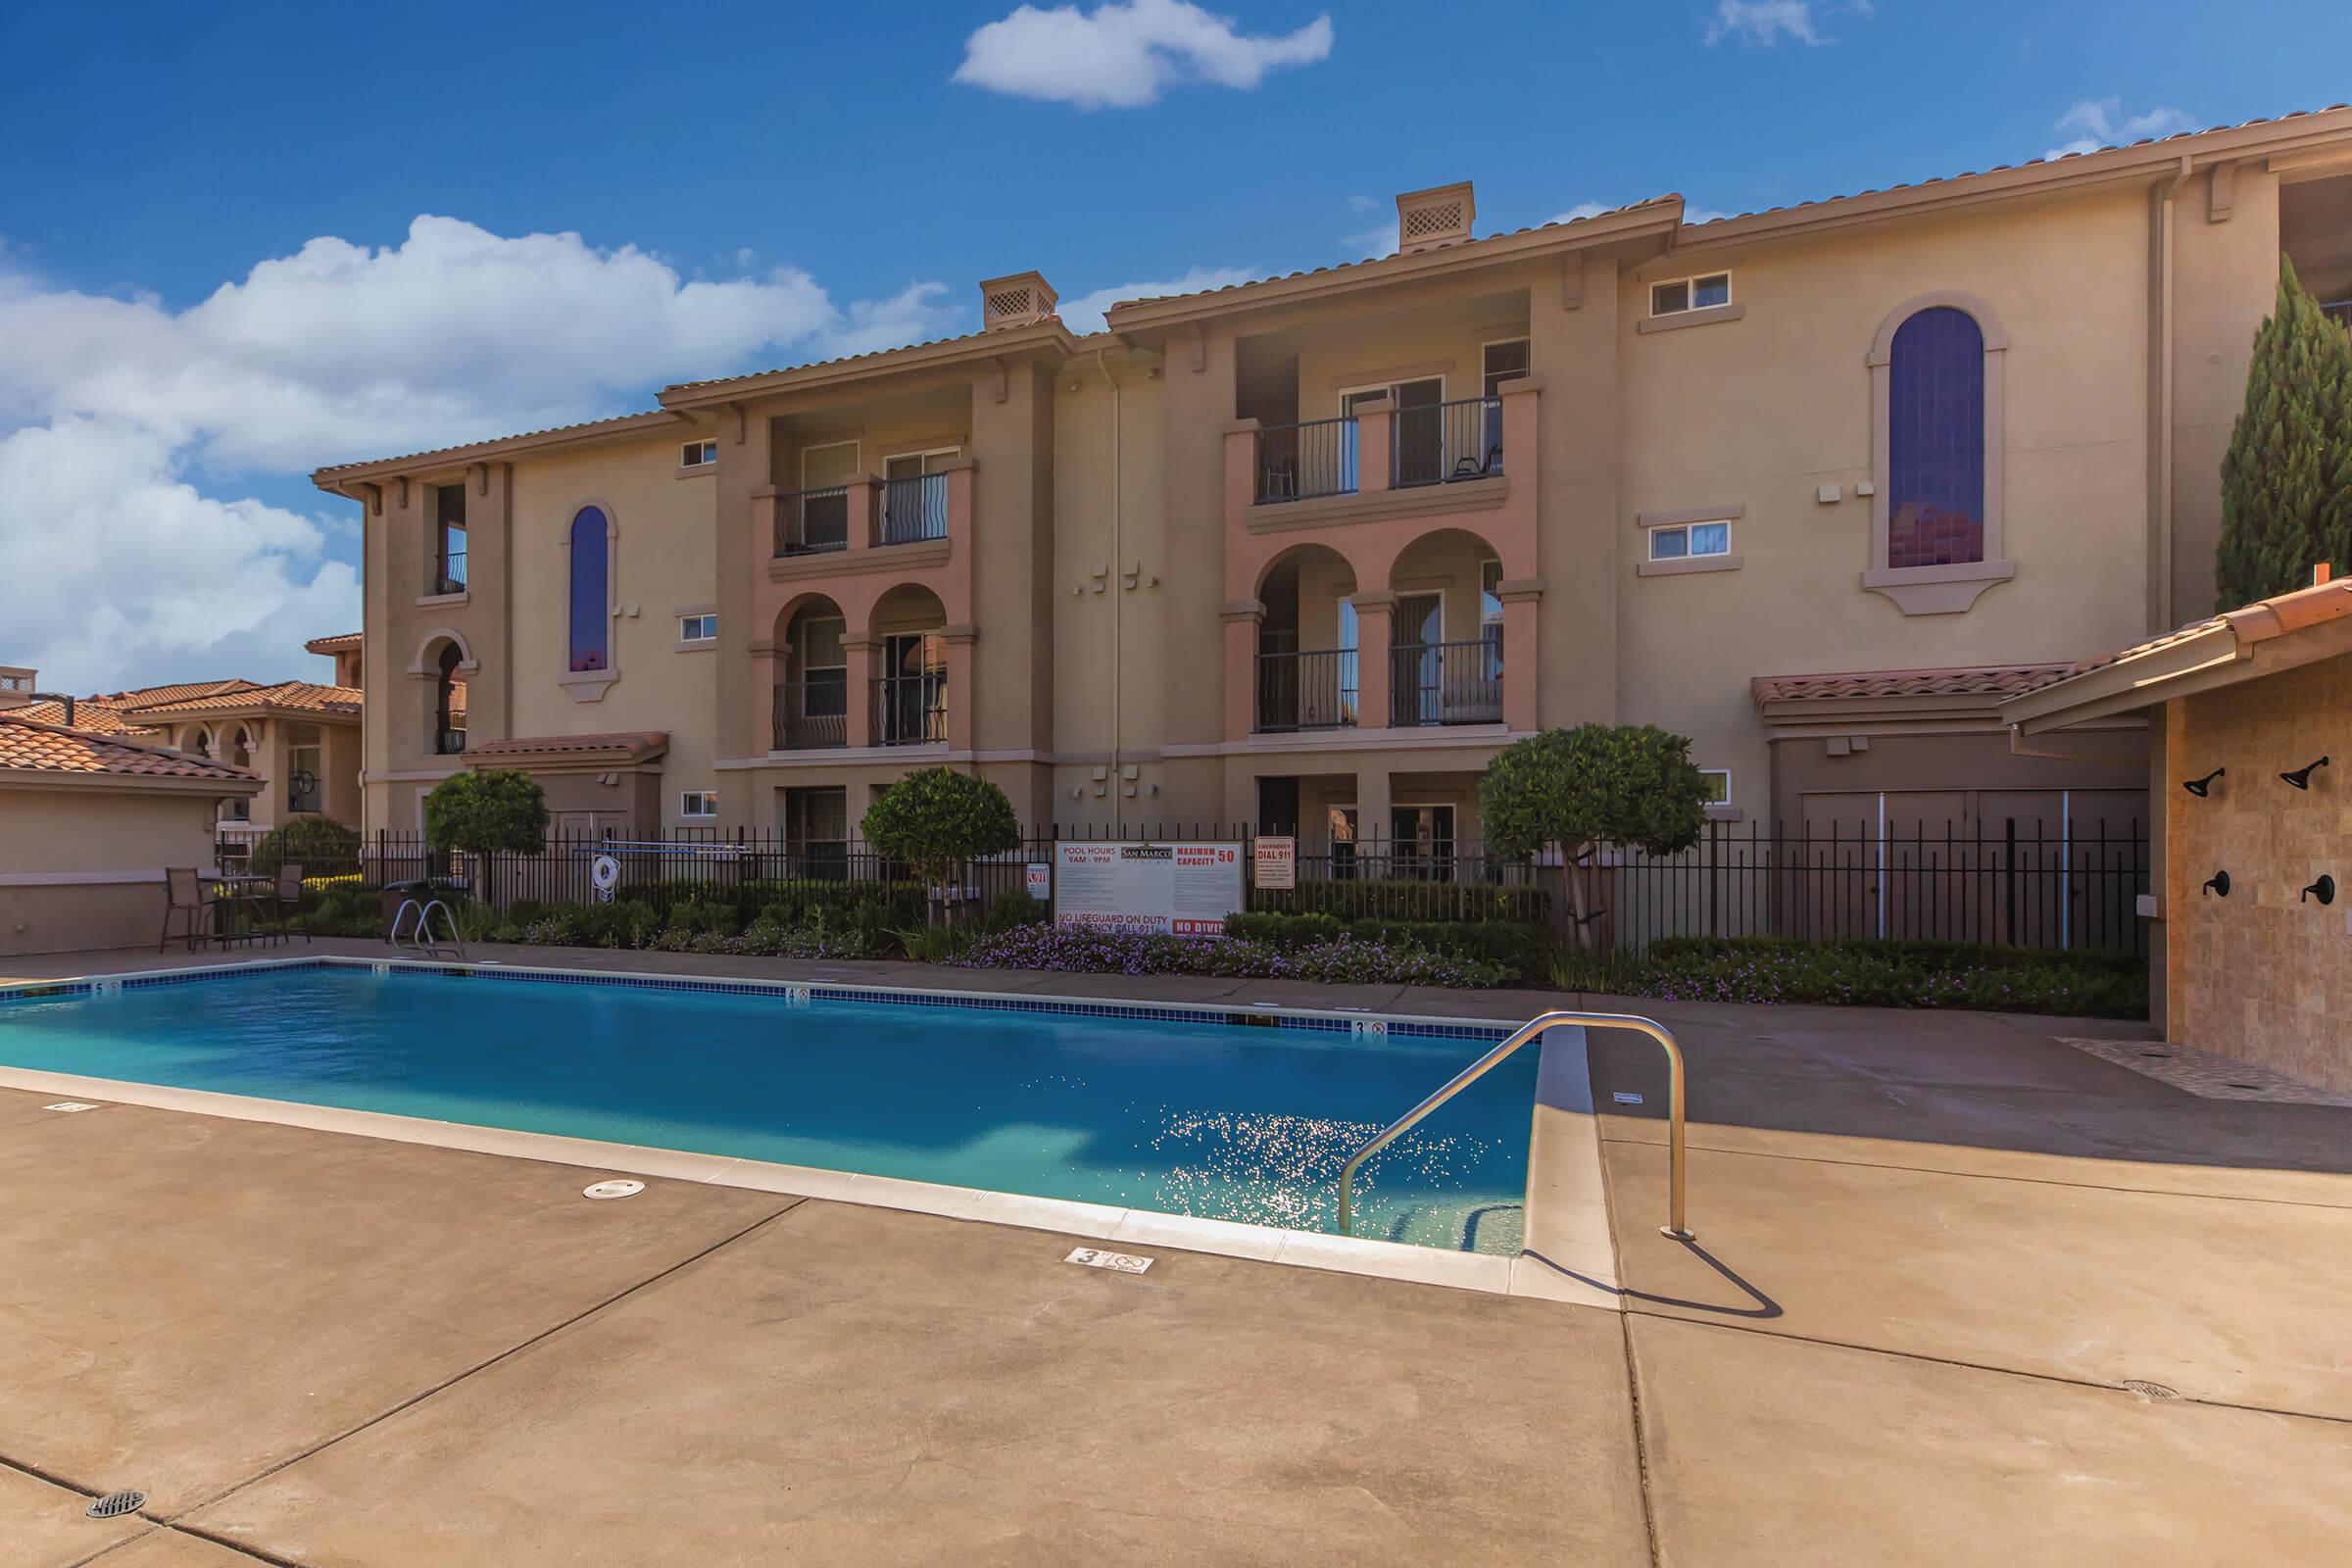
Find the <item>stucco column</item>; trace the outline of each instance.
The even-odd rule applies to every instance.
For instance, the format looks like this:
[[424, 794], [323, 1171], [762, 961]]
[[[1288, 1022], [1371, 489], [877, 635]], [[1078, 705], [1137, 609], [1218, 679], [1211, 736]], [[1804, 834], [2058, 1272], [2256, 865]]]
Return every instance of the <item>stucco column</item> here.
[[1383, 590], [1371, 590], [1348, 596], [1357, 617], [1358, 728], [1389, 728], [1392, 722], [1391, 688], [1393, 666], [1392, 632], [1396, 594]]
[[1380, 877], [1389, 874], [1394, 847], [1390, 842], [1392, 795], [1390, 771], [1385, 763], [1359, 766], [1356, 775], [1357, 835], [1360, 876]]
[[762, 564], [780, 554], [777, 545], [778, 491], [773, 485], [756, 487], [752, 492], [752, 550], [754, 571], [762, 570]]
[[1227, 740], [1241, 740], [1253, 732], [1255, 723], [1256, 662], [1264, 606], [1256, 599], [1230, 602], [1222, 606], [1224, 667], [1224, 735]]
[[845, 479], [847, 517], [846, 534], [848, 551], [861, 551], [873, 546], [879, 514], [877, 497], [881, 479], [871, 472], [855, 472]]
[[1233, 421], [1224, 426], [1224, 512], [1229, 530], [1240, 531], [1255, 501], [1257, 449], [1260, 421], [1252, 417]]
[[965, 624], [946, 626], [943, 631], [947, 672], [946, 698], [948, 746], [956, 752], [973, 750], [977, 702], [974, 688], [976, 626]]
[[959, 542], [957, 548], [965, 553], [967, 567], [973, 543], [972, 526], [974, 474], [977, 461], [969, 456], [960, 456], [942, 463], [941, 468], [947, 475], [946, 523], [948, 538]]
[[1506, 579], [1498, 584], [1497, 595], [1503, 606], [1503, 654], [1502, 710], [1505, 726], [1514, 733], [1533, 732], [1540, 727], [1539, 661], [1536, 654], [1543, 584], [1540, 579]]
[[[842, 639], [847, 668], [847, 688], [846, 744], [853, 749], [873, 745], [873, 711], [876, 699], [874, 683], [881, 639], [869, 633], [848, 631]], [[960, 694], [951, 691], [951, 705], [957, 701]]]
[[1395, 404], [1392, 398], [1384, 397], [1358, 405], [1356, 410], [1357, 488], [1359, 492], [1385, 491], [1391, 488], [1393, 466]]
[[755, 705], [751, 731], [758, 749], [763, 752], [782, 750], [784, 736], [778, 733], [777, 718], [778, 687], [786, 677], [789, 654], [768, 640], [756, 640], [749, 645], [751, 676]]

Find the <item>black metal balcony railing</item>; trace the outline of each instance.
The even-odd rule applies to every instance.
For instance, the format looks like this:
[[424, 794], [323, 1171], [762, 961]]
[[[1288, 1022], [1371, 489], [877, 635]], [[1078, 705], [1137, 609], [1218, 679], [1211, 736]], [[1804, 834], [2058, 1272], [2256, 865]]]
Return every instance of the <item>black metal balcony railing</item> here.
[[774, 689], [774, 733], [777, 750], [796, 750], [840, 747], [847, 745], [847, 670], [838, 672], [841, 678], [827, 679], [821, 674], [810, 681], [778, 683]]
[[1392, 723], [1397, 726], [1489, 723], [1502, 720], [1502, 652], [1499, 640], [1486, 640], [1397, 645], [1392, 649]]
[[452, 727], [445, 724], [436, 730], [435, 747], [437, 754], [447, 756], [462, 754], [466, 749], [467, 731], [462, 727]]
[[947, 676], [944, 670], [878, 677], [872, 681], [872, 743], [879, 746], [940, 744], [948, 739], [947, 701]]
[[1504, 471], [1500, 397], [1484, 397], [1438, 404], [1401, 408], [1394, 415], [1392, 445], [1392, 485], [1399, 488], [1498, 474]]
[[849, 540], [849, 505], [847, 487], [835, 486], [779, 494], [776, 498], [774, 554], [782, 557], [845, 550]]
[[873, 543], [879, 547], [947, 537], [948, 475], [944, 472], [886, 479], [881, 488], [880, 508], [874, 524]]
[[1256, 434], [1255, 504], [1265, 504], [1350, 493], [1358, 488], [1357, 460], [1358, 420], [1350, 416], [1260, 429]]
[[460, 549], [443, 553], [435, 560], [430, 592], [437, 595], [449, 595], [466, 591], [466, 551]]
[[1289, 732], [1355, 726], [1358, 722], [1358, 656], [1354, 650], [1260, 653], [1256, 657], [1256, 698], [1254, 729], [1259, 732]]

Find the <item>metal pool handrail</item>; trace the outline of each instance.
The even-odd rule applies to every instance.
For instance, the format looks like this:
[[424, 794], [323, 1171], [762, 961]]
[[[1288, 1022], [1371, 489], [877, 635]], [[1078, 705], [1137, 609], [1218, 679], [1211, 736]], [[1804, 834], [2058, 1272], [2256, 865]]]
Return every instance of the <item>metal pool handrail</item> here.
[[1557, 1025], [1627, 1028], [1647, 1035], [1663, 1049], [1668, 1060], [1670, 1079], [1670, 1223], [1661, 1233], [1679, 1240], [1694, 1239], [1685, 1222], [1685, 1068], [1682, 1054], [1671, 1033], [1655, 1021], [1639, 1015], [1554, 1010], [1531, 1019], [1357, 1151], [1344, 1165], [1339, 1184], [1339, 1228], [1341, 1235], [1351, 1235], [1351, 1188], [1357, 1168], [1366, 1160], [1547, 1028]]
[[[452, 956], [464, 961], [466, 956], [462, 937], [455, 926], [454, 914], [443, 900], [433, 899], [420, 906], [415, 898], [405, 899], [395, 913], [388, 940], [396, 948], [407, 948], [428, 957]], [[441, 911], [448, 929], [450, 941], [446, 944], [439, 944], [432, 935], [429, 916], [435, 908]], [[417, 911], [416, 923], [408, 943], [402, 941], [402, 922], [412, 908]]]

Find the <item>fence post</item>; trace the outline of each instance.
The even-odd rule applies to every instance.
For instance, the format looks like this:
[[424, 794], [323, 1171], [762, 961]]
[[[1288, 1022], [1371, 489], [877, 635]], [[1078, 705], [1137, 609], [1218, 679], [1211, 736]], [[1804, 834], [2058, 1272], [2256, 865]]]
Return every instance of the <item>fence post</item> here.
[[2016, 861], [2017, 840], [2016, 820], [2013, 816], [2005, 819], [2004, 863], [2003, 875], [2004, 893], [2004, 926], [2002, 941], [2012, 944], [2018, 943], [2018, 870]]

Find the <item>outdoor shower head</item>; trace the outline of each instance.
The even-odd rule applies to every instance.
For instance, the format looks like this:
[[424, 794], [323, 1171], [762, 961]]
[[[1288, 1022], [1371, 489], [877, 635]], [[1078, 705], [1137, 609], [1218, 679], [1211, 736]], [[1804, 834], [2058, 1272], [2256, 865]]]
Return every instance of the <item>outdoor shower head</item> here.
[[2311, 775], [2315, 769], [2328, 765], [2329, 760], [2328, 756], [2323, 757], [2301, 768], [2279, 774], [2280, 779], [2298, 790], [2309, 790]]

